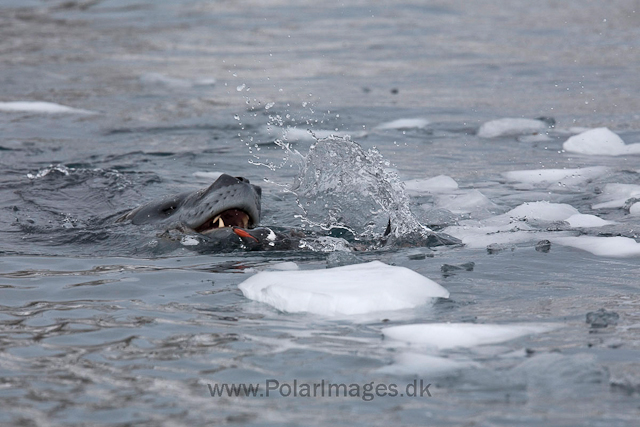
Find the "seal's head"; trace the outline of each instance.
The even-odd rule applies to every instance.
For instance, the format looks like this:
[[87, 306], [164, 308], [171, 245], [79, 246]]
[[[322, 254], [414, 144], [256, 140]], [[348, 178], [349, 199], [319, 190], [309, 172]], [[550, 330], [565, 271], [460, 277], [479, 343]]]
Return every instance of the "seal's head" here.
[[158, 223], [168, 226], [180, 226], [202, 234], [208, 235], [220, 229], [230, 227], [253, 228], [259, 224], [261, 209], [261, 187], [250, 184], [249, 179], [222, 174], [212, 185], [207, 188], [190, 193], [166, 197], [160, 200], [139, 207], [121, 217], [117, 221], [125, 221], [129, 220], [135, 225]]

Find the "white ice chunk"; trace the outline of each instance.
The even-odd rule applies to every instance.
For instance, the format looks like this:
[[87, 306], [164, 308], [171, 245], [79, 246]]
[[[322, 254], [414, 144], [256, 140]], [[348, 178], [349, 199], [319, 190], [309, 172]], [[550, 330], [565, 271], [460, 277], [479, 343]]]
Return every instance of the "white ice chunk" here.
[[579, 213], [579, 211], [572, 206], [567, 204], [559, 204], [542, 201], [525, 203], [504, 214], [505, 216], [513, 218], [524, 219], [550, 221], [561, 221], [565, 220], [571, 216]]
[[471, 248], [481, 248], [493, 243], [502, 244], [516, 244], [536, 240], [546, 239], [567, 233], [551, 232], [543, 232], [534, 228], [523, 220], [536, 221], [564, 221], [579, 213], [575, 208], [567, 204], [559, 204], [542, 201], [525, 203], [504, 214], [480, 221], [460, 221], [460, 225], [445, 228], [443, 232], [461, 240], [464, 245]]
[[438, 192], [446, 192], [458, 189], [458, 183], [451, 177], [444, 175], [440, 175], [435, 177], [426, 179], [419, 179], [409, 180], [404, 182], [405, 189], [408, 194], [416, 195], [423, 194], [428, 194]]
[[640, 144], [635, 144], [625, 145], [624, 141], [616, 134], [607, 128], [603, 127], [589, 130], [569, 138], [563, 145], [564, 150], [570, 152], [592, 155], [603, 155], [616, 156], [634, 154], [640, 154]]
[[478, 210], [496, 207], [496, 205], [479, 191], [477, 190], [472, 190], [459, 194], [438, 195], [436, 199], [436, 207], [448, 210], [455, 214], [469, 213], [478, 211]]
[[597, 198], [603, 202], [592, 205], [592, 209], [615, 208], [623, 207], [628, 199], [638, 197], [640, 198], [640, 185], [631, 184], [610, 183], [612, 184], [607, 184], [602, 188], [602, 192]]
[[433, 323], [431, 324], [416, 324], [397, 326], [382, 329], [385, 338], [401, 341], [412, 346], [435, 348], [439, 350], [461, 347], [467, 348], [482, 345], [499, 343], [528, 335], [546, 332], [556, 327], [546, 324], [513, 324], [507, 325], [489, 324], [453, 323]]
[[564, 220], [564, 221], [568, 222], [571, 227], [588, 228], [596, 227], [600, 227], [608, 225], [613, 224], [613, 222], [605, 220], [594, 215], [584, 214], [575, 214]]
[[483, 124], [478, 131], [477, 135], [482, 138], [494, 138], [504, 136], [514, 136], [532, 133], [537, 133], [546, 131], [550, 126], [545, 122], [540, 120], [519, 118], [504, 118], [501, 119], [490, 121]]
[[613, 237], [580, 236], [576, 237], [561, 237], [549, 239], [554, 243], [579, 249], [586, 251], [598, 256], [609, 257], [629, 257], [640, 256], [640, 244], [631, 238], [617, 236]]
[[429, 123], [429, 121], [423, 118], [409, 118], [407, 119], [400, 119], [388, 122], [383, 123], [375, 127], [375, 129], [383, 130], [392, 129], [400, 130], [407, 129], [415, 129], [413, 128], [421, 129], [426, 127]]
[[454, 360], [454, 359], [409, 352], [396, 355], [393, 363], [376, 370], [377, 373], [396, 375], [410, 375], [414, 374], [421, 375], [435, 375], [448, 372], [472, 368], [478, 368], [482, 365], [469, 359], [463, 360]]
[[635, 216], [640, 215], [640, 202], [637, 202], [632, 205], [631, 206], [629, 210], [629, 214]]
[[95, 112], [87, 110], [74, 108], [50, 102], [30, 101], [20, 101], [16, 102], [0, 102], [0, 112], [21, 112], [32, 113], [55, 114], [65, 113], [82, 114], [95, 114]]
[[406, 309], [427, 303], [438, 297], [448, 298], [449, 293], [445, 288], [425, 277], [405, 267], [390, 266], [378, 261], [320, 270], [309, 270], [274, 272], [261, 272], [240, 283], [239, 288], [247, 298], [268, 304], [281, 311], [294, 313], [299, 312], [308, 312], [329, 316], [362, 314], [377, 311]]
[[555, 184], [566, 185], [570, 186], [581, 185], [588, 181], [607, 174], [610, 170], [608, 167], [596, 166], [594, 167], [567, 169], [548, 169], [526, 170], [504, 172], [502, 174], [508, 181], [547, 186]]

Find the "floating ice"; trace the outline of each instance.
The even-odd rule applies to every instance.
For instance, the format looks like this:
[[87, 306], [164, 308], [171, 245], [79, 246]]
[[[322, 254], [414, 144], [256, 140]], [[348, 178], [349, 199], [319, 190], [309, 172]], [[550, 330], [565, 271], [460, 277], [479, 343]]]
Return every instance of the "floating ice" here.
[[32, 113], [55, 114], [67, 113], [78, 114], [95, 114], [95, 112], [87, 110], [74, 108], [54, 103], [35, 101], [20, 101], [16, 102], [0, 102], [0, 112], [23, 112]]
[[494, 203], [478, 190], [470, 190], [460, 194], [438, 195], [436, 198], [436, 207], [448, 210], [453, 213], [458, 214], [476, 212], [482, 209], [486, 209], [496, 207]]
[[479, 363], [468, 360], [456, 360], [449, 358], [410, 352], [407, 352], [394, 355], [394, 363], [388, 365], [376, 370], [377, 373], [396, 375], [411, 375], [415, 374], [422, 375], [434, 375], [472, 368], [478, 368], [482, 366]]
[[567, 169], [547, 169], [525, 170], [505, 172], [501, 174], [509, 181], [542, 186], [558, 185], [563, 185], [572, 186], [581, 185], [591, 180], [607, 174], [610, 170], [608, 167], [596, 166], [594, 167]]
[[204, 78], [191, 80], [167, 76], [159, 73], [152, 72], [150, 73], [146, 73], [140, 76], [140, 82], [147, 84], [156, 84], [174, 88], [190, 88], [198, 86], [211, 86], [216, 84], [216, 80], [212, 78]]
[[537, 221], [548, 222], [566, 221], [573, 227], [597, 227], [610, 224], [611, 223], [592, 215], [581, 215], [578, 210], [567, 204], [559, 204], [542, 201], [525, 203], [503, 214], [480, 221], [460, 221], [458, 226], [447, 227], [443, 232], [459, 239], [467, 246], [471, 248], [481, 248], [493, 243], [500, 244], [515, 244], [535, 240], [556, 238], [568, 233], [556, 232], [543, 232], [530, 226]]
[[514, 136], [526, 134], [544, 132], [549, 128], [549, 124], [542, 120], [518, 118], [504, 118], [484, 123], [478, 130], [477, 135], [482, 138], [494, 138], [504, 136]]
[[635, 202], [637, 203], [632, 204], [629, 209], [629, 214], [635, 216], [640, 215], [640, 202]]
[[412, 195], [427, 194], [437, 192], [445, 192], [458, 189], [458, 183], [452, 178], [445, 175], [441, 175], [427, 179], [417, 179], [404, 181], [404, 186], [407, 193]]
[[540, 220], [545, 221], [561, 221], [565, 220], [571, 216], [579, 213], [579, 211], [572, 206], [567, 204], [559, 204], [542, 201], [536, 202], [527, 202], [505, 213], [504, 216], [510, 217], [516, 219]]
[[640, 185], [630, 184], [611, 183], [604, 186], [601, 193], [597, 198], [602, 202], [593, 205], [592, 209], [615, 208], [619, 208], [624, 206], [629, 199], [636, 198], [640, 198]]
[[624, 141], [616, 134], [607, 128], [603, 127], [589, 130], [569, 138], [563, 145], [564, 150], [570, 152], [592, 155], [603, 155], [616, 156], [634, 154], [640, 154], [640, 144], [635, 144], [625, 145]]
[[613, 224], [613, 222], [605, 220], [594, 215], [584, 214], [575, 214], [563, 220], [568, 222], [571, 227], [578, 228], [585, 228], [600, 227], [608, 225]]
[[613, 237], [579, 236], [577, 237], [561, 237], [553, 238], [552, 242], [565, 246], [572, 247], [586, 251], [598, 256], [611, 257], [629, 257], [640, 256], [640, 244], [631, 238], [617, 236]]
[[377, 311], [407, 309], [430, 302], [434, 297], [448, 298], [449, 292], [440, 285], [413, 271], [404, 267], [390, 266], [378, 261], [320, 270], [287, 271], [277, 272], [261, 272], [240, 283], [239, 288], [247, 298], [268, 304], [281, 311], [294, 313], [299, 312], [307, 312], [329, 316], [362, 314]]
[[424, 128], [429, 124], [428, 120], [421, 118], [411, 118], [407, 119], [400, 119], [388, 122], [382, 123], [374, 128], [380, 130], [394, 129], [398, 130], [409, 129], [420, 129]]
[[482, 345], [499, 343], [528, 335], [546, 332], [556, 327], [546, 324], [512, 324], [508, 325], [488, 324], [454, 323], [433, 323], [431, 324], [416, 324], [397, 326], [382, 329], [385, 338], [403, 342], [413, 346], [433, 348], [440, 350], [462, 347], [468, 348]]

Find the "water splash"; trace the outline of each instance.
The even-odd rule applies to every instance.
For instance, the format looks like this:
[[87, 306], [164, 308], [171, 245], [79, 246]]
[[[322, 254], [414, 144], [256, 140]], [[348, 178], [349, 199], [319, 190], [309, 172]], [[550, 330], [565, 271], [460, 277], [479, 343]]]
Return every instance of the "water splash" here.
[[290, 191], [296, 194], [299, 206], [303, 211], [302, 220], [308, 225], [325, 230], [346, 229], [358, 240], [366, 240], [379, 239], [386, 236], [401, 239], [410, 236], [426, 239], [432, 234], [431, 230], [419, 223], [410, 210], [408, 201], [402, 183], [394, 172], [389, 170], [389, 164], [376, 149], [364, 150], [359, 144], [347, 137], [330, 136], [319, 140], [311, 146], [307, 155], [303, 157], [300, 172]]

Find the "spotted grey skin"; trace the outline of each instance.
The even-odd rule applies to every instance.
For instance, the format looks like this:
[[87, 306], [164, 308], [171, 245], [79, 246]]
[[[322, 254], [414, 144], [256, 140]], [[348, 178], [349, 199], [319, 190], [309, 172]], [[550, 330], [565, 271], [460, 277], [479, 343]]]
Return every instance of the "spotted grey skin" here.
[[196, 230], [208, 221], [226, 211], [233, 209], [245, 212], [249, 216], [248, 228], [254, 228], [259, 224], [261, 211], [261, 188], [250, 183], [248, 179], [223, 174], [209, 187], [198, 191], [165, 197], [159, 200], [143, 205], [120, 217], [117, 222], [129, 221], [136, 225], [157, 223], [164, 226], [179, 226], [191, 230]]

